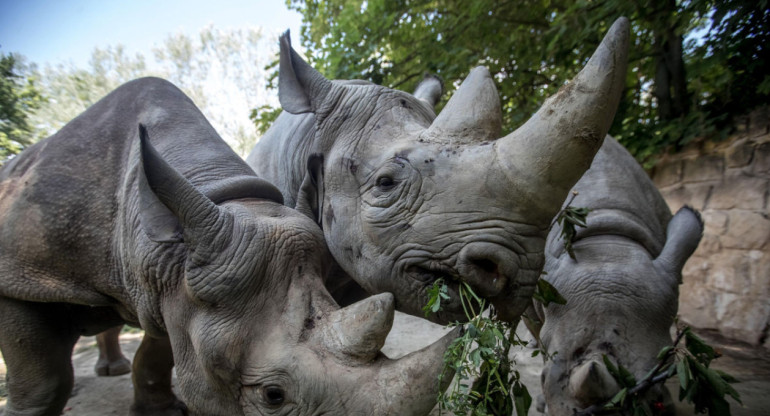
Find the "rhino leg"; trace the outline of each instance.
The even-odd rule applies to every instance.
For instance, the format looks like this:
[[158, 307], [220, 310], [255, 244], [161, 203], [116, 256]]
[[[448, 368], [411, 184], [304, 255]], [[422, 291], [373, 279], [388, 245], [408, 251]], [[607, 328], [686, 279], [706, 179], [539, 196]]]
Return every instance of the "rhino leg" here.
[[0, 297], [0, 348], [7, 366], [6, 380], [9, 396], [4, 415], [9, 416], [30, 416], [59, 415], [67, 402], [73, 386], [74, 378], [71, 362], [72, 350], [79, 336], [74, 330], [69, 319], [69, 312], [62, 304], [52, 303], [31, 303], [8, 298]]
[[167, 337], [158, 338], [145, 334], [139, 347], [134, 357], [133, 366], [134, 402], [131, 407], [130, 412], [131, 416], [176, 416], [187, 415], [187, 408], [181, 401], [177, 399], [172, 390], [172, 382], [173, 356], [170, 342]]
[[119, 341], [119, 334], [124, 326], [120, 325], [109, 329], [97, 335], [96, 339], [99, 352], [99, 357], [95, 366], [95, 371], [98, 376], [116, 376], [129, 373], [131, 370], [131, 363], [121, 352]]

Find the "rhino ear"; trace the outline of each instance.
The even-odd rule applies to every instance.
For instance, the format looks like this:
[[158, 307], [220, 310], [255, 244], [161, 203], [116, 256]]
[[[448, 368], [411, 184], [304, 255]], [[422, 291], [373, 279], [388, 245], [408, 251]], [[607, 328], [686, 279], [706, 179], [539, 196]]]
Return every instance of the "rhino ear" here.
[[306, 175], [300, 188], [295, 209], [311, 218], [322, 227], [322, 217], [324, 194], [324, 159], [322, 154], [313, 154], [308, 158]]
[[331, 82], [313, 68], [298, 55], [291, 46], [290, 34], [287, 30], [280, 38], [279, 87], [279, 98], [282, 108], [293, 115], [315, 111], [331, 88]]
[[146, 177], [146, 159], [143, 155], [145, 146], [149, 146], [149, 138], [145, 126], [140, 124], [139, 129], [141, 145], [140, 155], [141, 167], [139, 170], [139, 178], [138, 182], [140, 207], [140, 220], [144, 231], [151, 240], [158, 243], [170, 243], [183, 241], [182, 232], [182, 228], [176, 216], [171, 212], [167, 206], [160, 201], [151, 188]]
[[699, 213], [688, 205], [679, 210], [669, 223], [667, 227], [667, 240], [659, 256], [654, 260], [654, 264], [667, 273], [676, 275], [680, 284], [681, 282], [681, 272], [686, 262], [696, 249], [702, 237], [704, 225]]
[[208, 221], [211, 215], [218, 215], [218, 210], [215, 204], [199, 191], [165, 161], [151, 144], [147, 130], [144, 125], [139, 124], [140, 142], [140, 159], [141, 167], [139, 176], [140, 220], [143, 228], [151, 240], [158, 242], [183, 242], [183, 235], [188, 237], [205, 236], [207, 230], [198, 230], [200, 224], [212, 223]]
[[417, 86], [413, 94], [417, 98], [429, 106], [433, 111], [444, 93], [443, 82], [438, 76], [426, 73], [422, 81]]

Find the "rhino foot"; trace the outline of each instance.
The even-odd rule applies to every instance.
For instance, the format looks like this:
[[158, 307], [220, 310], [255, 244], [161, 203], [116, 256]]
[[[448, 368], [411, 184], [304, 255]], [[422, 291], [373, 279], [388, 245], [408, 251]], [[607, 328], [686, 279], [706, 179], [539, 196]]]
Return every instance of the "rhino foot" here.
[[126, 357], [120, 357], [122, 358], [112, 361], [99, 359], [96, 364], [94, 369], [96, 374], [101, 377], [108, 376], [117, 376], [129, 373], [131, 372], [131, 363]]
[[129, 416], [188, 416], [188, 408], [181, 400], [175, 400], [175, 401], [165, 406], [151, 406], [134, 404], [131, 406]]

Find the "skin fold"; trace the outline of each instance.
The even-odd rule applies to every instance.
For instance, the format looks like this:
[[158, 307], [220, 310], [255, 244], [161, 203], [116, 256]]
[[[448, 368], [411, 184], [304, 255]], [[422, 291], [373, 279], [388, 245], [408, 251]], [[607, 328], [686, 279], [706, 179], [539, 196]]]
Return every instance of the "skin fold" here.
[[[134, 400], [131, 415], [350, 415], [354, 414], [425, 415], [435, 403], [443, 353], [456, 331], [424, 349], [392, 361], [379, 352], [392, 324], [395, 300], [386, 292], [341, 309], [323, 286], [332, 262], [319, 227], [304, 215], [283, 205], [282, 195], [272, 184], [260, 178], [223, 142], [189, 98], [170, 83], [156, 78], [143, 78], [121, 86], [49, 138], [31, 146], [0, 169], [0, 345], [8, 371], [6, 416], [60, 415], [74, 385], [70, 354], [79, 335], [93, 335], [125, 323], [146, 331], [133, 363]], [[176, 371], [178, 398], [172, 393], [171, 374]]]
[[343, 305], [370, 293], [393, 292], [398, 310], [420, 316], [428, 298], [428, 289], [440, 278], [448, 285], [451, 299], [440, 313], [428, 317], [439, 324], [465, 318], [458, 296], [459, 282], [466, 282], [480, 295], [490, 300], [500, 318], [513, 321], [526, 309], [544, 262], [543, 250], [550, 223], [572, 187], [589, 166], [609, 128], [623, 88], [628, 40], [628, 20], [618, 19], [581, 73], [551, 98], [518, 130], [501, 138], [501, 112], [497, 90], [487, 69], [479, 67], [472, 71], [437, 117], [432, 109], [439, 95], [433, 78], [418, 87], [414, 95], [359, 81], [329, 81], [307, 64], [291, 48], [288, 33], [282, 37], [279, 83], [280, 99], [284, 111], [246, 159], [256, 172], [279, 187], [287, 203], [310, 216], [322, 227], [329, 248], [341, 272], [327, 283], [331, 293]]
[[[681, 282], [681, 270], [701, 239], [703, 224], [698, 213], [686, 206], [673, 217], [658, 190], [632, 156], [614, 139], [607, 137], [590, 168], [573, 189], [578, 193], [571, 206], [591, 208], [585, 228], [579, 228], [573, 244], [575, 259], [568, 256], [560, 236], [562, 226], [556, 225], [549, 235], [546, 250], [545, 278], [568, 300], [566, 305], [552, 304], [545, 308], [538, 304], [535, 309], [542, 325], [529, 325], [540, 337], [543, 347], [556, 356], [546, 362], [542, 374], [543, 397], [539, 409], [552, 416], [571, 415], [574, 410], [602, 404], [621, 389], [604, 366], [602, 355], [606, 355], [613, 364], [625, 367], [639, 380], [657, 364], [656, 357], [661, 348], [672, 343], [670, 331], [678, 310], [678, 287]], [[673, 406], [666, 389], [658, 385], [648, 391], [644, 399], [655, 414], [673, 414]]]

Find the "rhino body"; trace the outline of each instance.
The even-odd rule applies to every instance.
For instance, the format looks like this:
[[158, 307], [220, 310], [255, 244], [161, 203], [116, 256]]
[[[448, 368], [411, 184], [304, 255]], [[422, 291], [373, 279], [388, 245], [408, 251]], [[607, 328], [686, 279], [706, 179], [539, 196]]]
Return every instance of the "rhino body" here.
[[360, 81], [329, 81], [303, 61], [292, 49], [287, 35], [282, 36], [278, 94], [284, 111], [246, 159], [259, 175], [278, 185], [288, 205], [307, 213], [321, 225], [332, 255], [344, 272], [342, 277], [327, 284], [337, 299], [343, 301], [359, 285], [368, 293], [393, 292], [398, 310], [420, 316], [428, 298], [428, 290], [438, 278], [448, 284], [451, 301], [429, 319], [442, 323], [465, 318], [458, 292], [460, 281], [468, 282], [478, 294], [490, 300], [501, 319], [515, 320], [527, 305], [544, 262], [543, 251], [550, 222], [574, 184], [588, 167], [611, 123], [622, 90], [625, 75], [628, 21], [621, 18], [612, 28], [580, 75], [553, 97], [520, 129], [501, 139], [501, 112], [497, 90], [486, 68], [474, 68], [437, 118], [432, 108], [440, 93], [430, 83], [419, 86], [414, 95]]
[[[578, 193], [570, 205], [590, 208], [586, 228], [579, 228], [573, 246], [576, 260], [569, 256], [560, 237], [561, 227], [557, 224], [549, 234], [546, 249], [545, 278], [568, 300], [566, 305], [552, 304], [538, 311], [543, 324], [540, 334], [543, 348], [556, 355], [544, 365], [542, 380], [546, 412], [552, 416], [572, 415], [574, 410], [602, 403], [616, 394], [619, 387], [604, 366], [602, 355], [628, 369], [639, 380], [657, 364], [656, 357], [661, 348], [672, 343], [670, 330], [678, 310], [678, 291], [682, 267], [699, 243], [703, 228], [699, 215], [689, 208], [683, 208], [673, 218], [666, 203], [655, 186], [633, 157], [614, 139], [607, 137], [590, 168], [573, 189]], [[667, 391], [659, 385], [646, 394], [651, 408], [661, 415], [670, 403]]]
[[[277, 189], [257, 176], [220, 138], [191, 101], [169, 82], [151, 77], [130, 82], [108, 95], [51, 137], [28, 148], [0, 170], [0, 348], [7, 364], [9, 397], [5, 415], [60, 415], [74, 382], [69, 358], [78, 336], [98, 333], [125, 322], [147, 331], [133, 362], [134, 400], [132, 415], [180, 415], [190, 413], [207, 415], [412, 414], [426, 414], [434, 405], [443, 351], [451, 336], [395, 362], [378, 353], [392, 324], [394, 304], [391, 294], [381, 294], [340, 310], [322, 284], [331, 260], [320, 230], [309, 218], [283, 205]], [[175, 365], [179, 391], [186, 406], [171, 391], [171, 370]]]

